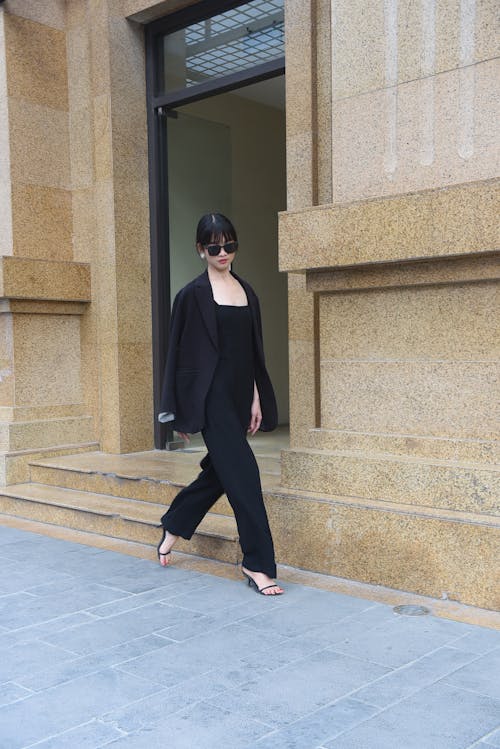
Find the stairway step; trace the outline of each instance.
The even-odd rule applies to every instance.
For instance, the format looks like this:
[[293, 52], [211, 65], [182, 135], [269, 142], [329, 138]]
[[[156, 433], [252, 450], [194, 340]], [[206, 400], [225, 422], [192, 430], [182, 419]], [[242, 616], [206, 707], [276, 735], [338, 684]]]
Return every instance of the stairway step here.
[[[68, 456], [68, 460], [54, 459], [33, 462], [30, 466], [30, 479], [35, 483], [111, 496], [157, 503], [168, 506], [173, 500], [181, 488], [191, 482], [199, 470], [197, 463], [189, 462], [182, 463], [165, 460], [161, 466], [143, 467], [142, 474], [117, 466], [116, 461], [102, 460], [100, 454], [97, 460], [79, 461], [74, 459], [80, 456]], [[212, 513], [228, 516], [232, 515], [231, 508], [225, 495], [212, 508]], [[146, 475], [146, 470], [151, 470], [152, 475]]]
[[405, 456], [358, 453], [351, 451], [330, 451], [298, 449], [282, 451], [282, 484], [292, 492], [302, 490], [348, 496], [407, 504], [416, 507], [433, 507], [443, 511], [452, 510], [493, 515], [500, 513], [500, 467], [463, 461], [435, 460]]
[[264, 493], [264, 498], [274, 499], [284, 502], [299, 504], [300, 502], [308, 500], [312, 503], [320, 503], [325, 505], [340, 506], [346, 509], [370, 510], [397, 515], [417, 517], [429, 520], [442, 520], [461, 523], [486, 526], [496, 530], [500, 530], [500, 515], [481, 512], [473, 512], [451, 509], [446, 509], [430, 506], [417, 506], [413, 504], [401, 502], [394, 502], [387, 499], [373, 499], [352, 495], [337, 495], [289, 488], [275, 483], [274, 487]]
[[[156, 545], [160, 536], [159, 524], [161, 515], [167, 510], [163, 504], [125, 498], [113, 497], [109, 495], [32, 483], [4, 486], [0, 491], [0, 512], [7, 514], [135, 542]], [[224, 561], [236, 563], [240, 556], [236, 524], [234, 518], [208, 513], [189, 542], [180, 539], [176, 546], [179, 550]]]
[[[169, 505], [181, 488], [191, 482], [199, 472], [199, 462], [205, 452], [180, 452], [150, 451], [146, 453], [123, 455], [113, 455], [96, 452], [79, 455], [73, 455], [34, 461], [30, 463], [30, 479], [36, 483], [133, 499], [153, 502]], [[280, 475], [280, 464], [278, 458], [264, 456], [258, 458], [263, 487], [276, 482]], [[211, 509], [212, 513], [232, 517], [233, 513], [225, 494]]]

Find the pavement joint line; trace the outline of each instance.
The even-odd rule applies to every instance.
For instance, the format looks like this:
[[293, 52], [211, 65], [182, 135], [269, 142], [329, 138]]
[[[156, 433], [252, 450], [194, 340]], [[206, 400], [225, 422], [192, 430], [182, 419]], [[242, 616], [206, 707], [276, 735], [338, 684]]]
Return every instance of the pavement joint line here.
[[[483, 697], [491, 697], [484, 692], [461, 685], [454, 684], [447, 681], [447, 677], [452, 674], [448, 674], [438, 681], [454, 689], [473, 694]], [[465, 664], [462, 668], [466, 666], [471, 664]]]

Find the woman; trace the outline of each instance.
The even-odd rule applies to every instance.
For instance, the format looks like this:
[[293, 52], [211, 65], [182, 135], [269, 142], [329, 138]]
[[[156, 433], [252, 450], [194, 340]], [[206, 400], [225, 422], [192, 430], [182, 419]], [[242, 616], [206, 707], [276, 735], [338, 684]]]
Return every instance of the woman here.
[[208, 263], [205, 272], [184, 287], [176, 296], [172, 310], [168, 352], [162, 393], [160, 421], [170, 421], [183, 439], [189, 441], [188, 433], [201, 432], [209, 452], [200, 463], [202, 471], [194, 482], [180, 491], [162, 519], [163, 536], [157, 548], [160, 565], [167, 566], [172, 548], [179, 536], [190, 539], [201, 520], [220, 496], [226, 494], [235, 514], [243, 555], [242, 572], [256, 592], [266, 595], [281, 595], [284, 591], [273, 579], [276, 575], [273, 543], [263, 500], [258, 467], [246, 435], [274, 429], [278, 423], [274, 392], [265, 366], [259, 305], [257, 297], [249, 284], [232, 272], [231, 265], [238, 247], [237, 234], [231, 222], [221, 213], [203, 215], [197, 227], [196, 246], [200, 258]]

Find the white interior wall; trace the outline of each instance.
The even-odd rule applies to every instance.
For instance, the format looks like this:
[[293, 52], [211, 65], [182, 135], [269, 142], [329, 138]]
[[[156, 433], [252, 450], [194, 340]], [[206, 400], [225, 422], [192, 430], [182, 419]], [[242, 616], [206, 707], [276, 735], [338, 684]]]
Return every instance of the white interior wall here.
[[[186, 246], [186, 252], [172, 252], [171, 271], [174, 292], [203, 269], [193, 247], [197, 220], [201, 214], [216, 209], [227, 212], [238, 232], [240, 249], [234, 263], [234, 270], [250, 282], [259, 296], [263, 318], [266, 359], [277, 395], [280, 423], [288, 423], [288, 348], [286, 275], [278, 272], [278, 253], [277, 214], [286, 207], [285, 136], [285, 111], [231, 93], [220, 95], [179, 108], [179, 119], [170, 127], [169, 144], [169, 176], [171, 236], [177, 248]], [[178, 127], [184, 123], [185, 131]]]

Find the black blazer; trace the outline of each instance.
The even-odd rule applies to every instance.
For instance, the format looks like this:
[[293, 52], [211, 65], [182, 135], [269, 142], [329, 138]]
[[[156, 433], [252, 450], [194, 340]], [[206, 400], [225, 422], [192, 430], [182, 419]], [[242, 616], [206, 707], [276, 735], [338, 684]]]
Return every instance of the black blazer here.
[[[213, 295], [207, 270], [181, 289], [176, 296], [172, 309], [167, 357], [163, 381], [159, 419], [163, 421], [170, 421], [176, 430], [187, 433], [195, 433], [203, 430], [205, 415], [205, 400], [211, 384], [219, 356], [217, 328]], [[277, 427], [277, 409], [275, 395], [265, 364], [260, 309], [257, 296], [249, 284], [232, 272], [233, 277], [244, 287], [252, 315], [255, 365], [255, 378], [260, 399], [262, 414], [261, 431], [271, 431]]]

